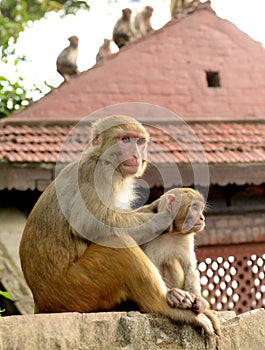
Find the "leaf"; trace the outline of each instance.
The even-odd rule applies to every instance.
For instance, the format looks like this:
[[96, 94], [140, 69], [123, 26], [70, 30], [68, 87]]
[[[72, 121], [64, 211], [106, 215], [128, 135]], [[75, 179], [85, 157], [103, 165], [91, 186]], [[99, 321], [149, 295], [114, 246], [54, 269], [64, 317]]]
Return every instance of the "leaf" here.
[[8, 292], [0, 291], [0, 295], [4, 296], [6, 299], [12, 300], [12, 299]]

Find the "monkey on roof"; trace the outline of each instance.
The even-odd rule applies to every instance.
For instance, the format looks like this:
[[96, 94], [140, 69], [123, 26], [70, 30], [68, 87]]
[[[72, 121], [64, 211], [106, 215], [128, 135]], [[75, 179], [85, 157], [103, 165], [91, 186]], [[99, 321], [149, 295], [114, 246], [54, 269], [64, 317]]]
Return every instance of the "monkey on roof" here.
[[112, 55], [111, 48], [110, 49], [111, 40], [107, 39], [104, 39], [103, 43], [100, 47], [98, 52], [96, 56], [96, 61], [97, 63]]
[[126, 8], [122, 10], [122, 15], [115, 24], [113, 30], [113, 40], [118, 47], [119, 48], [121, 48], [130, 42], [136, 39], [134, 30], [131, 21], [131, 17], [132, 13], [131, 9], [127, 8]]
[[72, 36], [68, 38], [68, 39], [70, 43], [69, 46], [64, 49], [63, 50], [59, 55], [56, 62], [57, 70], [59, 74], [61, 74], [64, 79], [65, 82], [70, 81], [71, 77], [79, 73], [77, 66], [78, 48], [78, 46], [79, 40], [77, 36]]
[[153, 8], [150, 6], [145, 6], [143, 9], [143, 10], [136, 14], [135, 18], [134, 19], [134, 27], [137, 38], [142, 38], [148, 34], [149, 32], [153, 31], [153, 29], [151, 23], [151, 19], [153, 12]]
[[171, 0], [170, 6], [170, 10], [171, 16], [172, 18], [177, 16], [182, 13], [186, 10], [193, 9], [197, 7], [200, 3], [200, 0]]

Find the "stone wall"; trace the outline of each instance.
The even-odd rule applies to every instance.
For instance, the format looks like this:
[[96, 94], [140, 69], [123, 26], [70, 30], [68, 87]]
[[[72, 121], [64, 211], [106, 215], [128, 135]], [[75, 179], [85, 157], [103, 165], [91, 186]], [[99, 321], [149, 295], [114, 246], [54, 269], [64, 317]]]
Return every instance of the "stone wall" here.
[[93, 313], [89, 314], [69, 313], [14, 316], [2, 317], [0, 321], [0, 350], [119, 350], [156, 350], [160, 349], [175, 350], [260, 350], [264, 348], [265, 338], [265, 309], [259, 309], [236, 316], [234, 312], [221, 312], [217, 313], [221, 323], [222, 335], [219, 339], [206, 337], [201, 329], [179, 324], [173, 324], [169, 319], [156, 315], [142, 314], [138, 312]]

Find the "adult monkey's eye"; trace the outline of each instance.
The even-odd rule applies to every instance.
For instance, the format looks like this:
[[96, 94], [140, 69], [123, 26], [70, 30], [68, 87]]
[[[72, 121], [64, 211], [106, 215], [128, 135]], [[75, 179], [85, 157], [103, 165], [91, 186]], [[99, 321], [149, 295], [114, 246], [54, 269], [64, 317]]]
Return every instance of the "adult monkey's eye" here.
[[137, 139], [137, 144], [140, 145], [144, 145], [146, 143], [146, 139], [144, 138], [141, 138]]
[[121, 139], [122, 142], [125, 143], [131, 142], [130, 141], [130, 137], [128, 135], [124, 135]]

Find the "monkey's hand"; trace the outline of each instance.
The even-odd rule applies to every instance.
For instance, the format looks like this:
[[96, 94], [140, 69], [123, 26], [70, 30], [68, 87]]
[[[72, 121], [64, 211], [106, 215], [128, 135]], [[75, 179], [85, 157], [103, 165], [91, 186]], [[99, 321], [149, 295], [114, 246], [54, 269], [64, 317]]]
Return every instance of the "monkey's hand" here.
[[174, 206], [176, 198], [174, 194], [167, 194], [165, 195], [148, 205], [146, 205], [138, 209], [138, 211], [143, 212], [151, 212], [156, 213], [159, 211], [166, 211], [172, 213], [172, 217], [173, 216]]
[[170, 307], [174, 308], [175, 307], [185, 309], [190, 309], [193, 307], [195, 300], [196, 296], [188, 292], [177, 288], [173, 288], [168, 290], [166, 296], [167, 303], [168, 303]]
[[196, 313], [201, 313], [207, 308], [209, 304], [206, 299], [203, 298], [203, 297], [196, 295], [193, 303], [191, 309]]
[[155, 223], [155, 227], [156, 227], [155, 231], [156, 235], [159, 231], [159, 234], [163, 232], [169, 228], [176, 214], [177, 207], [176, 200], [176, 196], [173, 194], [166, 194], [159, 199], [150, 204], [139, 209], [137, 209], [137, 212], [155, 213], [155, 216], [153, 218], [153, 222]]

